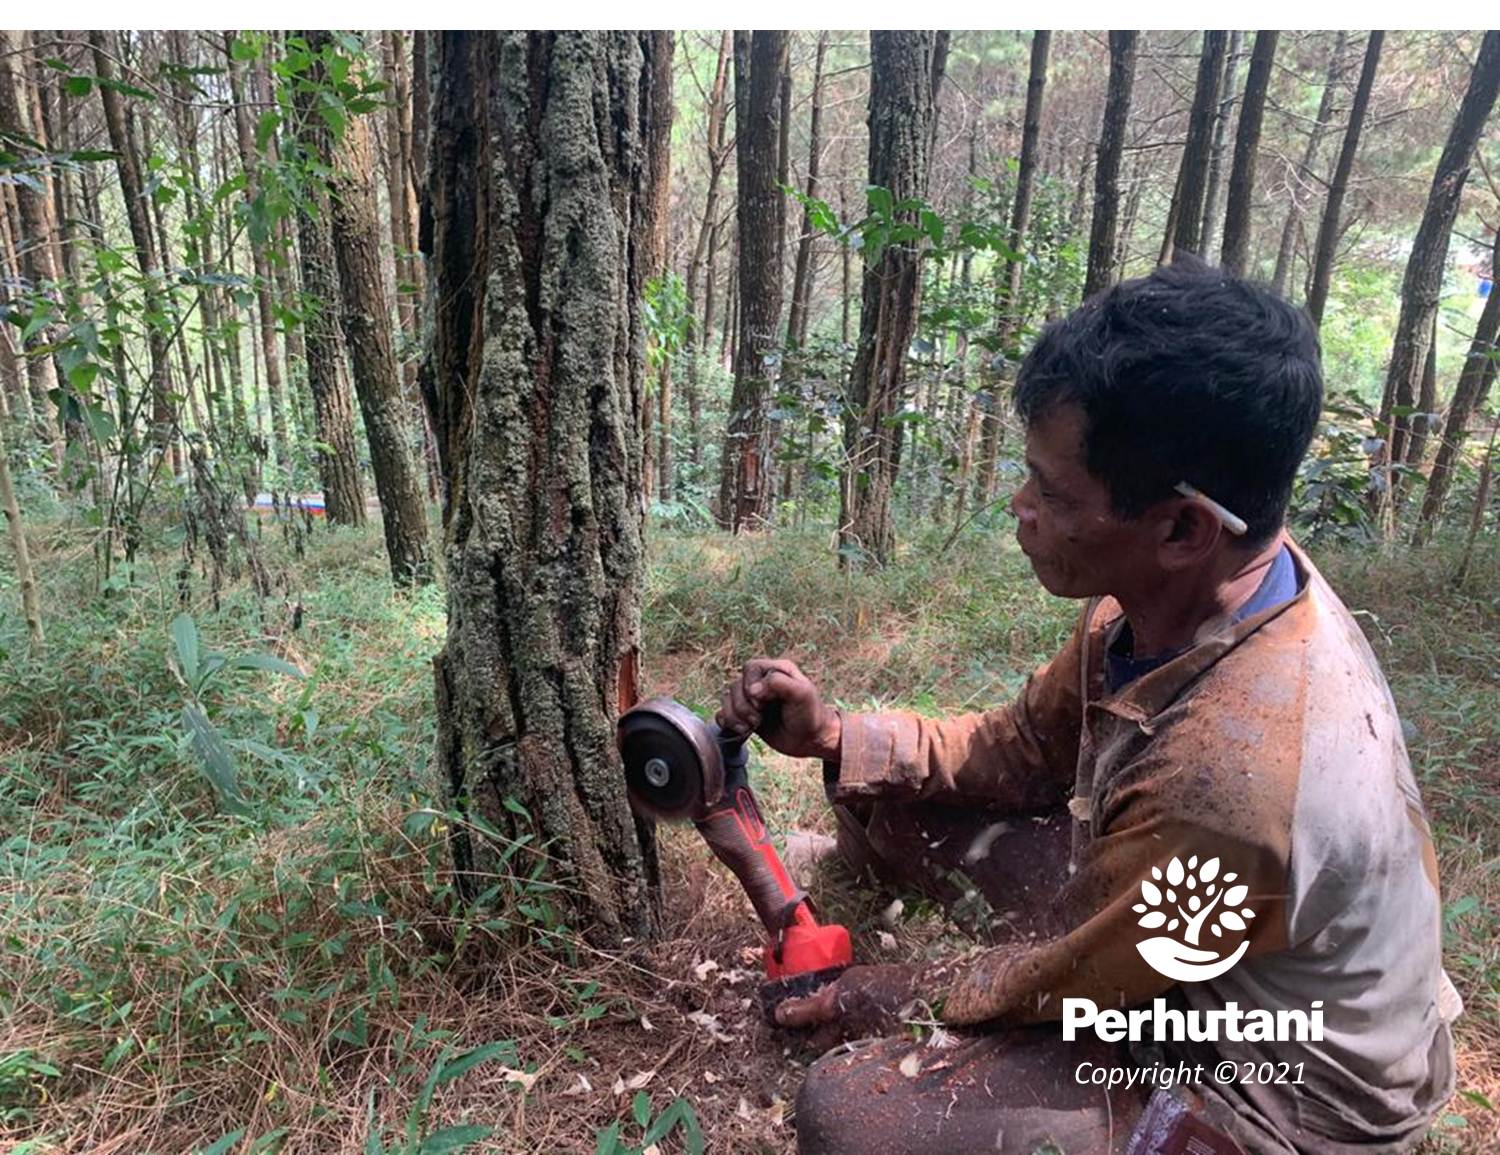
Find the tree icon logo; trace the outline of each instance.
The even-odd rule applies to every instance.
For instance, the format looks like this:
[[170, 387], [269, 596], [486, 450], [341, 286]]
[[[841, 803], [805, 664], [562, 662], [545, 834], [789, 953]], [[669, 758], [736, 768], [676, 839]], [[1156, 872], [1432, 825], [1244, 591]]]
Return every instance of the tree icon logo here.
[[[1166, 932], [1138, 943], [1136, 948], [1149, 965], [1160, 974], [1180, 982], [1206, 981], [1225, 973], [1243, 956], [1249, 945], [1248, 937], [1228, 956], [1204, 947], [1227, 947], [1226, 932], [1236, 935], [1245, 933], [1256, 914], [1245, 905], [1248, 889], [1233, 871], [1220, 875], [1220, 859], [1216, 856], [1200, 863], [1196, 854], [1184, 862], [1173, 856], [1165, 870], [1152, 866], [1151, 878], [1141, 881], [1141, 901], [1131, 907], [1139, 916], [1138, 925], [1149, 930], [1162, 929]], [[1211, 939], [1204, 940], [1205, 931], [1211, 932]]]

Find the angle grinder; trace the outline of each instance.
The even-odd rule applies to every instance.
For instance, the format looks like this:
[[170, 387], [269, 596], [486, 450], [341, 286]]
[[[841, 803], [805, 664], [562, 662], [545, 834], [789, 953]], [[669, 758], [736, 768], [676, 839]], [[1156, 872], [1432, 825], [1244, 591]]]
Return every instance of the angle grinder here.
[[837, 976], [852, 963], [851, 939], [845, 926], [818, 923], [807, 895], [792, 880], [773, 845], [748, 782], [748, 734], [726, 732], [702, 720], [673, 698], [657, 697], [637, 705], [618, 720], [618, 736], [630, 800], [637, 813], [656, 821], [692, 821], [716, 857], [730, 869], [747, 893], [768, 936], [763, 955], [767, 981], [760, 990], [761, 1009], [769, 1020], [781, 1000], [806, 995]]

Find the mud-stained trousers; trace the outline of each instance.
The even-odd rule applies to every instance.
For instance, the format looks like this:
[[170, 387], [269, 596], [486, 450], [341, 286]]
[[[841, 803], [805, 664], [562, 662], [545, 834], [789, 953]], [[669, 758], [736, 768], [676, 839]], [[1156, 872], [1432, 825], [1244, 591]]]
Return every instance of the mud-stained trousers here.
[[[1032, 1155], [1038, 1151], [1068, 1155], [1120, 1155], [1144, 1106], [1144, 1096], [1078, 1081], [1080, 1064], [1106, 1068], [1133, 1065], [1125, 1050], [1095, 1041], [1065, 1043], [1057, 1022], [989, 1033], [953, 1035], [953, 1046], [936, 1047], [895, 1036], [836, 1048], [812, 1065], [797, 1103], [796, 1123], [799, 1155], [938, 1155], [974, 1152]], [[1040, 933], [1067, 868], [1071, 822], [1065, 812], [1040, 817], [987, 815], [941, 806], [877, 804], [860, 810], [836, 805], [840, 854], [854, 871], [941, 901], [975, 931], [997, 942], [1016, 941]]]

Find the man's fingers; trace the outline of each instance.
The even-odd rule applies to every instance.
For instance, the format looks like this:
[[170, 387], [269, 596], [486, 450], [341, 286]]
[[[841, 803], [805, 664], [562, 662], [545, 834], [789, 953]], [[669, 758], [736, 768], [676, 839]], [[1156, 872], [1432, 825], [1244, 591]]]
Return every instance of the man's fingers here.
[[748, 697], [743, 678], [732, 683], [727, 691], [727, 709], [736, 728], [749, 732], [757, 728], [761, 720], [760, 710]]
[[749, 687], [753, 702], [762, 707], [769, 701], [794, 701], [799, 698], [806, 697], [811, 687], [805, 678], [799, 678], [780, 670], [768, 671], [758, 682]]
[[811, 995], [803, 998], [786, 1000], [776, 1007], [775, 1016], [777, 1025], [790, 1028], [804, 1028], [831, 1022], [837, 1017], [836, 984], [831, 983]]

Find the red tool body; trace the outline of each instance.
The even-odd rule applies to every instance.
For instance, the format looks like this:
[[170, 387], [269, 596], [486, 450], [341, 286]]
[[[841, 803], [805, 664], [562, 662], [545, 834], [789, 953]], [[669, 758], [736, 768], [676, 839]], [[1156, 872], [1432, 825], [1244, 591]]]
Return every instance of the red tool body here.
[[762, 1005], [767, 1014], [784, 998], [809, 992], [852, 963], [852, 945], [846, 927], [818, 922], [805, 891], [796, 885], [777, 853], [748, 782], [748, 735], [724, 734], [672, 699], [658, 698], [638, 705], [619, 719], [619, 738], [632, 805], [643, 815], [657, 820], [692, 820], [714, 854], [739, 879], [768, 934], [763, 960], [769, 981], [762, 990]]

